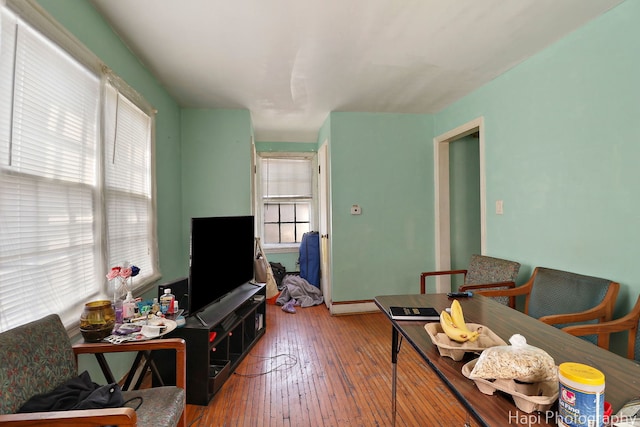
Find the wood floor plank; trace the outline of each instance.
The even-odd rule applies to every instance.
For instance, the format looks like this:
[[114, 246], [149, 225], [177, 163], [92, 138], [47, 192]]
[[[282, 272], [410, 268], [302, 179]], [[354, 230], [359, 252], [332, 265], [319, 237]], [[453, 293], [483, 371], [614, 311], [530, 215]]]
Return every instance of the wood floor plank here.
[[[246, 427], [391, 426], [391, 325], [382, 313], [331, 316], [324, 305], [305, 308], [297, 307], [294, 314], [283, 312], [279, 306], [267, 305], [267, 331], [207, 406], [187, 405], [187, 425], [197, 427]], [[396, 427], [431, 426], [463, 426], [466, 419], [465, 411], [449, 391], [412, 348], [405, 344], [399, 355]]]

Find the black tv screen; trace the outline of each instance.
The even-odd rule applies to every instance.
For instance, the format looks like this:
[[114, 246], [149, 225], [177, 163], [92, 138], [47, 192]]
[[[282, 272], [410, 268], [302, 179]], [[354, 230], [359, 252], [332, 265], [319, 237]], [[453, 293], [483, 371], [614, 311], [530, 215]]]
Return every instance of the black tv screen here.
[[213, 217], [191, 218], [191, 227], [189, 289], [189, 314], [193, 315], [220, 299], [239, 286], [252, 280], [254, 276], [255, 236], [254, 231], [254, 216], [225, 216], [223, 217]]

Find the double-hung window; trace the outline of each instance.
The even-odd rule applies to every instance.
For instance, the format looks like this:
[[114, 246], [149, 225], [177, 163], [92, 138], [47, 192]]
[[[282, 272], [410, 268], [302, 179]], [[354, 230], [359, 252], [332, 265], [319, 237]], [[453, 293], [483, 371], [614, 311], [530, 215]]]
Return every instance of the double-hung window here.
[[[62, 47], [59, 40], [73, 40], [46, 17], [29, 7], [27, 2], [9, 1], [0, 5], [0, 332], [51, 313], [58, 313], [67, 326], [76, 325], [84, 303], [94, 299], [113, 297], [113, 288], [105, 276], [111, 266], [129, 262], [141, 268], [133, 286], [139, 287], [158, 277], [152, 181], [153, 111], [135, 92], [114, 75], [86, 50], [79, 49], [77, 42]], [[22, 16], [38, 16], [38, 29]], [[15, 8], [27, 8], [15, 13]]]
[[316, 163], [315, 156], [301, 153], [283, 154], [271, 154], [263, 153], [259, 158], [259, 213], [261, 234], [265, 249], [277, 249], [290, 250], [298, 247], [304, 233], [315, 229], [316, 209]]

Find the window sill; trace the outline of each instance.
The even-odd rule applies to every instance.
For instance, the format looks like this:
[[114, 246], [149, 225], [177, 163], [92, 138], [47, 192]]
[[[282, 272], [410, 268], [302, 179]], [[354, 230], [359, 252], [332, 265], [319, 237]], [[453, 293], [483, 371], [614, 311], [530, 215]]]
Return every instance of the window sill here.
[[267, 254], [272, 253], [293, 253], [299, 251], [299, 243], [294, 244], [282, 244], [284, 245], [264, 244], [262, 245], [264, 250]]

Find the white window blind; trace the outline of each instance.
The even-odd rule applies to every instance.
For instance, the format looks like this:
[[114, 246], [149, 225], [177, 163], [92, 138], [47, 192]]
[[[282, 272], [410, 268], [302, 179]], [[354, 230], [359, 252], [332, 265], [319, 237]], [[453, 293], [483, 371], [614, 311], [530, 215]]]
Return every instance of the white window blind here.
[[314, 191], [315, 182], [314, 177], [314, 162], [311, 156], [286, 155], [281, 153], [282, 157], [260, 157], [260, 194], [261, 202], [259, 208], [261, 223], [261, 233], [265, 248], [285, 247], [296, 247], [301, 242], [303, 234], [312, 230], [313, 225]]
[[109, 266], [122, 265], [128, 262], [140, 268], [142, 274], [154, 271], [153, 250], [154, 240], [147, 239], [154, 226], [152, 220], [151, 149], [150, 144], [141, 142], [150, 141], [151, 118], [120, 93], [111, 85], [107, 85], [105, 101], [105, 112], [107, 126], [105, 130], [105, 201], [107, 209], [106, 221], [107, 225], [107, 243], [109, 258]]
[[107, 78], [88, 68], [3, 6], [0, 16], [0, 332], [51, 313], [58, 313], [66, 325], [76, 325], [85, 302], [111, 296], [105, 275], [111, 265], [129, 261], [142, 268], [137, 282], [157, 277], [157, 255], [153, 249], [155, 241], [151, 159], [152, 118], [117, 91]]
[[268, 198], [311, 198], [313, 194], [312, 187], [312, 171], [310, 159], [285, 158], [262, 158], [262, 175], [263, 197]]

